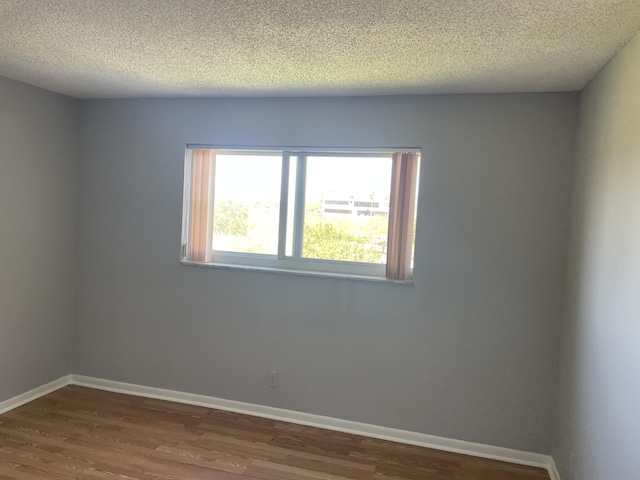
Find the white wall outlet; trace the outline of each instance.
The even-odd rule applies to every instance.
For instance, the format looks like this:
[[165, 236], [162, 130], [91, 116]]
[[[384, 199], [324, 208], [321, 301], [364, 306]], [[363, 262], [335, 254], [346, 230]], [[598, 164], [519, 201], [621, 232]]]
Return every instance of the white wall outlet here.
[[277, 388], [278, 386], [278, 371], [273, 370], [268, 372], [268, 386], [272, 388]]

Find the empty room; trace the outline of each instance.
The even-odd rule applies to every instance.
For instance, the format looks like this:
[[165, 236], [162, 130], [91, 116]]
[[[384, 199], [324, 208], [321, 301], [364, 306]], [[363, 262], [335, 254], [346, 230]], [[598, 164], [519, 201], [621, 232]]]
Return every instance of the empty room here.
[[640, 0], [344, 0], [0, 0], [0, 479], [427, 480], [600, 480], [640, 478]]

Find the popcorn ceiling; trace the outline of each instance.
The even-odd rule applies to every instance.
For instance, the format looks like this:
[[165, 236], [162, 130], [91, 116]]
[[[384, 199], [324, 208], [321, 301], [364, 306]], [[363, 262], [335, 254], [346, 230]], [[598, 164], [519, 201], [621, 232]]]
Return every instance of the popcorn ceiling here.
[[0, 75], [79, 98], [215, 96], [288, 96], [561, 91], [579, 90], [640, 28], [640, 0], [206, 0], [0, 0]]

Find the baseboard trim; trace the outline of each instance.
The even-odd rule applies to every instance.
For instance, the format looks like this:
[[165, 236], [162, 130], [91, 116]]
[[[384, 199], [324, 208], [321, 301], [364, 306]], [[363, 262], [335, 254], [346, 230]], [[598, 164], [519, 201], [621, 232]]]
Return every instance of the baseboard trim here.
[[55, 391], [71, 383], [71, 375], [67, 375], [53, 381], [1, 402], [0, 403], [0, 414], [2, 414], [19, 407], [23, 405]]
[[555, 463], [554, 458], [550, 456], [549, 459], [549, 464], [548, 471], [550, 476], [550, 480], [561, 480], [559, 472]]
[[[429, 448], [518, 464], [543, 468], [551, 473], [552, 458], [546, 455], [436, 436], [415, 432], [368, 424], [301, 412], [201, 395], [144, 386], [78, 375], [71, 375], [71, 384], [115, 392], [212, 408], [316, 427]], [[551, 476], [552, 480], [558, 480]]]

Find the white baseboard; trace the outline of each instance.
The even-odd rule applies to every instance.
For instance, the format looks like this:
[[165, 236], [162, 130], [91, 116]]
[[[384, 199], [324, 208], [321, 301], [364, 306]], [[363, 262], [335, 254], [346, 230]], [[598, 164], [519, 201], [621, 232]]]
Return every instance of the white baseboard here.
[[550, 476], [550, 480], [561, 480], [560, 475], [554, 460], [553, 457], [549, 457], [550, 461], [548, 468], [548, 471]]
[[71, 375], [67, 375], [58, 379], [7, 400], [0, 402], [0, 415], [21, 406], [59, 389], [71, 383]]
[[201, 395], [132, 384], [78, 375], [68, 375], [0, 403], [0, 415], [70, 384], [103, 390], [212, 408], [337, 431], [440, 450], [547, 469], [551, 480], [561, 480], [554, 461], [551, 456], [437, 436], [318, 415]]
[[312, 414], [206, 396], [131, 384], [77, 375], [71, 375], [71, 384], [115, 392], [212, 408], [316, 427], [440, 450], [513, 463], [543, 468], [550, 471], [551, 459], [548, 455], [539, 454], [436, 436], [415, 432], [385, 427]]

